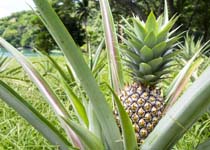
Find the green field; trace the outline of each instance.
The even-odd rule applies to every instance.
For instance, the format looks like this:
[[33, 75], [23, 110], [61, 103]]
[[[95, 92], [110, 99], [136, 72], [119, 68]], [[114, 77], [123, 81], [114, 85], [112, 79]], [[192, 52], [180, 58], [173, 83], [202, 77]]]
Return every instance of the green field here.
[[[52, 145], [46, 140], [29, 124], [12, 109], [8, 105], [2, 101], [0, 101], [0, 149], [3, 150], [42, 150], [53, 150], [57, 148]], [[59, 123], [58, 122], [52, 110], [49, 106], [45, 101], [35, 86], [28, 79], [28, 78], [22, 69], [21, 69], [15, 74], [6, 75], [2, 73], [0, 74], [0, 78], [14, 88], [14, 90], [22, 96], [34, 107], [55, 125]], [[44, 76], [52, 83], [52, 86], [56, 86], [54, 89], [63, 101], [64, 106], [68, 109], [70, 104], [63, 94], [56, 79], [52, 79], [54, 78], [49, 75], [54, 73], [54, 71], [50, 65], [43, 58], [37, 57], [31, 57], [30, 59], [33, 63], [39, 70], [42, 74]], [[8, 67], [8, 69], [15, 68], [19, 66], [14, 59]], [[61, 65], [63, 61], [63, 57], [56, 57], [57, 61], [58, 59]], [[57, 127], [59, 128], [59, 124]]]

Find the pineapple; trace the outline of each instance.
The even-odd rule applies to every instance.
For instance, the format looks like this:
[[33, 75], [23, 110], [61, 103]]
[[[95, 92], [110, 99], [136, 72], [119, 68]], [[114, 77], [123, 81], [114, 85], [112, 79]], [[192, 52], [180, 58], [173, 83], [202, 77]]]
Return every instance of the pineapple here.
[[[122, 47], [122, 54], [125, 58], [124, 59], [127, 66], [128, 66], [129, 72], [133, 79], [133, 83], [126, 85], [119, 96], [126, 111], [128, 113], [134, 127], [138, 143], [142, 143], [143, 141], [149, 134], [154, 128], [160, 119], [162, 115], [164, 108], [164, 100], [161, 92], [161, 88], [157, 87], [158, 82], [163, 79], [166, 74], [170, 73], [171, 69], [170, 68], [171, 64], [170, 63], [175, 53], [174, 54], [173, 48], [180, 36], [171, 36], [177, 30], [171, 30], [176, 21], [178, 17], [175, 16], [168, 20], [167, 10], [165, 10], [164, 15], [162, 15], [156, 19], [156, 18], [152, 11], [145, 22], [136, 17], [132, 17], [132, 25], [125, 20], [128, 28], [123, 28], [126, 36], [125, 38], [122, 37], [125, 44]], [[116, 118], [118, 118], [117, 112], [115, 111]]]

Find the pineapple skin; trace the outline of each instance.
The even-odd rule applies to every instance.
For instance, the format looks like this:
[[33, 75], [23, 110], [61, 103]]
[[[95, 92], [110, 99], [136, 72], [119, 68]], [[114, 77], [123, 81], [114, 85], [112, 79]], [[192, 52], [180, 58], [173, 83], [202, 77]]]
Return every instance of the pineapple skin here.
[[[144, 140], [154, 128], [157, 124], [158, 122], [161, 118], [164, 108], [163, 98], [161, 95], [161, 90], [150, 86], [145, 87], [139, 82], [135, 82], [130, 85], [125, 86], [125, 87], [121, 92], [120, 96], [119, 96], [122, 103], [132, 122], [135, 132], [138, 144], [139, 143], [143, 143]], [[115, 111], [116, 119], [119, 124], [119, 120], [117, 112]]]

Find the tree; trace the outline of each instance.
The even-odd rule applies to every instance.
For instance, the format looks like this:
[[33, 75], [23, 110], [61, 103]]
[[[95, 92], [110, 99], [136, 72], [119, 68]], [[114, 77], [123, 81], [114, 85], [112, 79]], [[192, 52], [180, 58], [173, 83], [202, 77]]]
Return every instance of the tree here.
[[2, 37], [3, 35], [3, 39], [4, 37], [7, 41], [11, 41], [11, 44], [17, 47], [19, 46], [19, 44], [20, 38], [16, 38], [19, 36], [17, 30], [11, 28], [7, 28], [3, 33]]
[[[169, 8], [170, 14], [171, 16], [175, 14], [180, 14], [179, 19], [176, 24], [182, 24], [181, 30], [183, 31], [190, 30], [191, 33], [198, 37], [203, 35], [204, 36], [204, 40], [208, 40], [210, 37], [210, 25], [209, 27], [210, 21], [210, 1], [208, 0], [167, 0]], [[116, 0], [112, 0], [112, 5], [113, 11], [118, 13], [119, 17], [119, 13], [124, 16], [132, 16], [133, 14], [138, 16], [142, 19], [145, 20], [148, 14], [152, 9], [156, 16], [163, 12], [163, 6], [164, 0]]]
[[[56, 46], [55, 42], [39, 18], [34, 12], [30, 11], [21, 11], [23, 12], [14, 13], [10, 16], [2, 19], [0, 21], [0, 36], [3, 36], [7, 41], [11, 43], [16, 47], [34, 47], [40, 50], [42, 50], [48, 52], [53, 49], [57, 49], [57, 44]], [[61, 1], [57, 0], [53, 0], [52, 5], [59, 16], [63, 22], [67, 29], [71, 34], [78, 45], [80, 46], [84, 44], [85, 34], [85, 32], [79, 19], [79, 16], [75, 15], [75, 10], [76, 5], [74, 1], [64, 0]]]

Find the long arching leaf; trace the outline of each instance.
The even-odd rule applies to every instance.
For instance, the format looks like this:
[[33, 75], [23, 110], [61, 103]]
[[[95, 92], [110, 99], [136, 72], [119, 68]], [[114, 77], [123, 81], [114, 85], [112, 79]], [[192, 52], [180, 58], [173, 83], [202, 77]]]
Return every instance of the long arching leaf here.
[[[170, 96], [172, 97], [168, 97], [170, 101], [166, 107], [165, 110], [166, 111], [172, 107], [173, 105], [177, 100], [181, 93], [185, 87], [185, 86], [189, 80], [193, 73], [199, 66], [203, 61], [203, 59], [202, 58], [195, 60], [188, 69], [187, 72], [184, 72], [186, 73], [181, 75], [183, 76], [178, 76], [178, 78], [176, 79], [180, 78], [181, 80], [179, 82], [179, 86], [177, 86], [177, 88], [172, 91], [173, 93], [172, 92]], [[179, 80], [175, 80], [177, 81]], [[176, 83], [175, 81], [174, 83]]]
[[77, 96], [76, 95], [68, 84], [69, 80], [68, 76], [67, 76], [57, 62], [47, 54], [42, 52], [37, 51], [39, 54], [46, 57], [56, 69], [60, 75], [61, 81], [62, 79], [61, 84], [62, 84], [67, 95], [70, 100], [75, 112], [76, 112], [77, 116], [78, 117], [80, 121], [83, 121], [80, 123], [84, 123], [88, 128], [88, 120], [85, 108], [84, 107]]
[[104, 95], [103, 95], [98, 86], [90, 70], [84, 60], [81, 51], [74, 41], [73, 39], [59, 18], [48, 2], [47, 0], [33, 0], [39, 12], [42, 17], [47, 28], [64, 54], [73, 71], [79, 80], [81, 85], [84, 89], [89, 97], [90, 100], [92, 104], [98, 120], [100, 122], [101, 126], [103, 129], [103, 134], [106, 140], [106, 144], [110, 145], [110, 149], [116, 150], [117, 149], [121, 150], [122, 148], [122, 143], [117, 142], [120, 138], [120, 133], [116, 123], [113, 116], [112, 111], [105, 99]]
[[99, 0], [101, 9], [102, 16], [102, 20], [104, 28], [105, 35], [106, 47], [108, 54], [109, 68], [112, 87], [114, 88], [117, 93], [121, 92], [120, 91], [120, 88], [123, 87], [123, 76], [122, 69], [119, 52], [119, 47], [118, 43], [115, 29], [114, 24], [113, 17], [110, 9], [109, 2], [108, 0]]
[[49, 122], [38, 112], [28, 103], [11, 88], [3, 82], [0, 79], [0, 98], [4, 101], [11, 107], [16, 111], [25, 119], [34, 127], [48, 140], [53, 144], [55, 145], [59, 145], [59, 146], [62, 150], [66, 150], [70, 148], [70, 144], [68, 142], [53, 125]]
[[[19, 63], [20, 63], [23, 68], [27, 73], [31, 79], [36, 85], [43, 96], [46, 100], [51, 106], [56, 114], [63, 117], [70, 118], [70, 116], [65, 108], [59, 100], [55, 93], [54, 92], [50, 87], [48, 84], [42, 77], [39, 73], [27, 59], [15, 48], [6, 41], [0, 37], [0, 45], [1, 45], [12, 54]], [[82, 148], [82, 144], [80, 142], [78, 138], [71, 129], [66, 126], [64, 122], [63, 123], [59, 117], [58, 118], [61, 122], [61, 124], [65, 130], [70, 139], [72, 140], [75, 145]]]
[[[202, 51], [206, 49], [209, 45], [210, 41], [207, 41], [206, 43], [202, 45], [192, 57], [186, 64], [176, 77], [170, 85], [166, 94], [167, 95], [166, 100], [168, 103], [169, 104], [166, 111], [176, 102], [177, 98], [181, 92], [179, 91], [182, 91], [184, 86], [182, 85], [184, 80], [187, 80], [187, 76], [189, 76], [190, 71], [192, 75], [193, 71], [193, 69], [195, 69], [196, 68], [194, 62], [198, 56], [199, 56]], [[194, 63], [194, 67], [193, 65]], [[181, 87], [183, 88], [180, 88]]]
[[74, 131], [79, 137], [84, 144], [85, 144], [88, 149], [89, 150], [104, 150], [104, 147], [101, 141], [91, 132], [86, 128], [82, 127], [82, 126], [71, 121], [65, 118], [62, 119], [74, 130]]
[[165, 115], [159, 122], [155, 128], [146, 139], [142, 146], [142, 150], [154, 149], [159, 150], [167, 150], [172, 148], [173, 146], [182, 136], [193, 124], [203, 113], [205, 111], [210, 107], [210, 77], [209, 79], [210, 73], [210, 67], [208, 67], [203, 73], [188, 89], [178, 100]]

